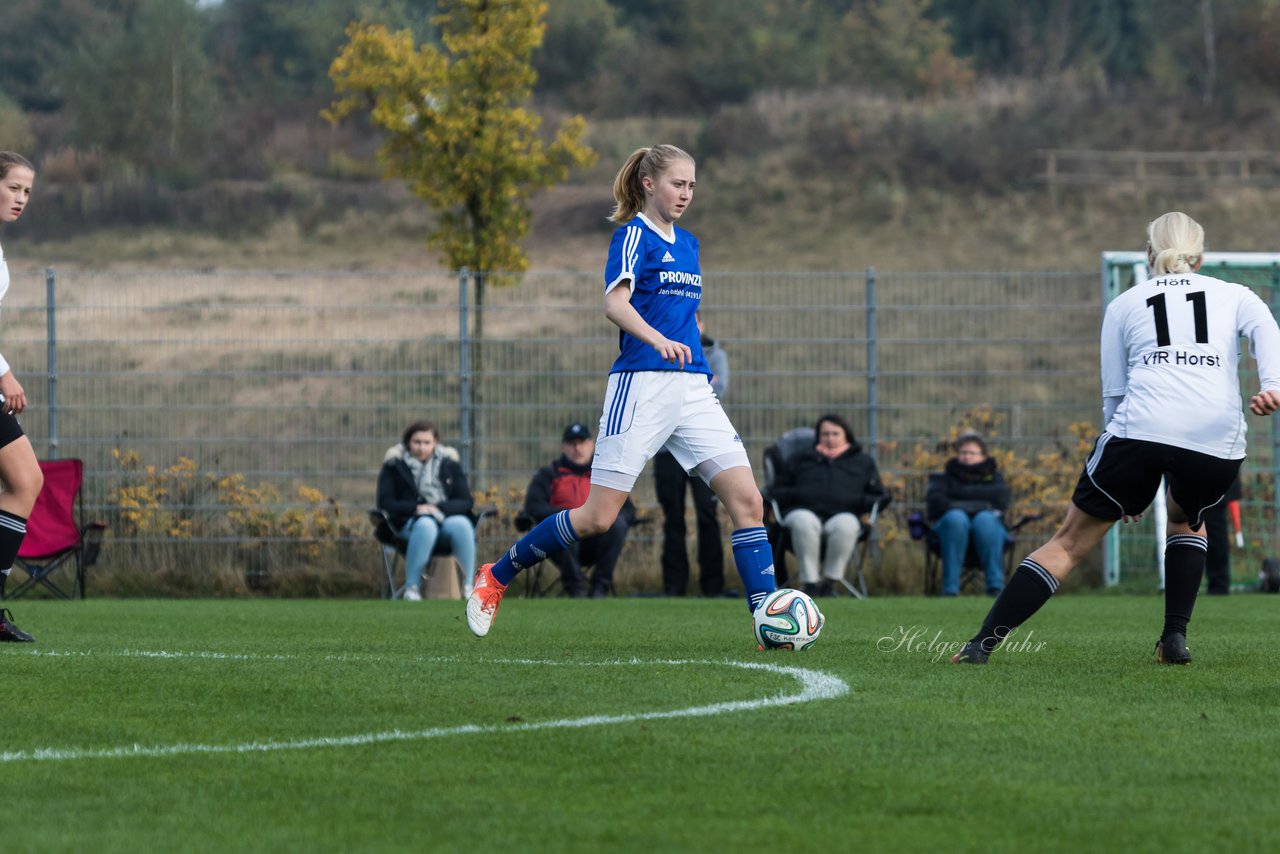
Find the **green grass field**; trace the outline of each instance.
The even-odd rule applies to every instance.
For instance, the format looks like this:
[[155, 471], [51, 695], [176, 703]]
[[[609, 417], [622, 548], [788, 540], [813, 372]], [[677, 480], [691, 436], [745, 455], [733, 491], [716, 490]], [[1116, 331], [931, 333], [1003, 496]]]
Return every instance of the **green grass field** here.
[[1187, 668], [1158, 667], [1150, 660], [1163, 609], [1155, 595], [1072, 594], [1053, 602], [1022, 631], [1020, 649], [998, 652], [986, 668], [948, 666], [944, 657], [980, 623], [989, 600], [896, 598], [823, 600], [828, 624], [816, 648], [804, 653], [757, 653], [740, 601], [637, 599], [507, 601], [489, 639], [471, 638], [457, 602], [213, 601], [14, 602], [16, 623], [37, 636], [38, 644], [2, 647], [0, 786], [7, 819], [0, 844], [10, 851], [429, 851], [1258, 850], [1273, 848], [1280, 704], [1274, 627], [1280, 599], [1255, 594], [1200, 600], [1190, 638], [1196, 662]]

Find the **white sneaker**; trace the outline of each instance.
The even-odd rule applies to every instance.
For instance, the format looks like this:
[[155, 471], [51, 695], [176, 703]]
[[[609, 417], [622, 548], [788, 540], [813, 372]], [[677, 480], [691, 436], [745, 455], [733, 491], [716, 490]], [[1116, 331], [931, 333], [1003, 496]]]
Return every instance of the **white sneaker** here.
[[402, 598], [406, 601], [421, 601], [422, 599], [421, 593], [415, 588], [405, 588]]

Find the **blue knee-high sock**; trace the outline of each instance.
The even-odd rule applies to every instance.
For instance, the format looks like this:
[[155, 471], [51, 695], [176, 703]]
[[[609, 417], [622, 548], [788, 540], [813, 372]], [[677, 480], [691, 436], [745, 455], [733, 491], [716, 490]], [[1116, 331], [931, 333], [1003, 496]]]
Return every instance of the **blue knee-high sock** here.
[[737, 569], [744, 586], [749, 611], [754, 611], [769, 593], [775, 590], [775, 575], [772, 548], [768, 541], [765, 527], [752, 527], [734, 531], [732, 535], [732, 548]]
[[565, 510], [546, 518], [531, 530], [494, 564], [491, 571], [495, 579], [502, 585], [508, 585], [520, 571], [536, 565], [551, 555], [567, 548], [579, 539], [569, 520], [569, 511]]

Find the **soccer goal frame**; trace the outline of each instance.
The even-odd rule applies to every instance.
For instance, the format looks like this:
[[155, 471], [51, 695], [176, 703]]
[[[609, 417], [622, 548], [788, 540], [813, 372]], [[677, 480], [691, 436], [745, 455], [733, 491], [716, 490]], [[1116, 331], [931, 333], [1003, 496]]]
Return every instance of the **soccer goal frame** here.
[[[1280, 308], [1280, 253], [1262, 252], [1205, 252], [1200, 273], [1251, 287], [1276, 314]], [[1158, 588], [1163, 589], [1164, 573], [1164, 527], [1167, 520], [1162, 485], [1150, 512], [1152, 524], [1140, 526], [1135, 534], [1126, 534], [1118, 525], [1108, 533], [1103, 546], [1103, 575], [1106, 586], [1115, 586], [1121, 582], [1123, 561], [1141, 560], [1142, 548], [1125, 547], [1127, 539], [1150, 538], [1153, 561], [1157, 571]], [[1280, 414], [1269, 419], [1270, 443], [1257, 433], [1250, 438], [1248, 457], [1242, 475], [1264, 473], [1270, 474], [1272, 487], [1267, 493], [1271, 498], [1252, 517], [1266, 520], [1267, 524], [1255, 526], [1254, 532], [1264, 555], [1274, 553], [1275, 521], [1280, 516], [1276, 485], [1280, 483]], [[1101, 255], [1101, 304], [1104, 310], [1114, 298], [1136, 283], [1144, 282], [1150, 275], [1145, 251], [1103, 251]], [[1242, 359], [1240, 366], [1241, 390], [1246, 393], [1257, 387], [1256, 367], [1251, 359]]]

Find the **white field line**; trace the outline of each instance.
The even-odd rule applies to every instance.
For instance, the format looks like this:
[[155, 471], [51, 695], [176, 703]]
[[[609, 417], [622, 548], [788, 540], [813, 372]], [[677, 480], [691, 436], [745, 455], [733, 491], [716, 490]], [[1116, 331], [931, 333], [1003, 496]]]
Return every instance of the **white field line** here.
[[[375, 744], [423, 740], [457, 735], [514, 733], [558, 729], [568, 729], [666, 719], [712, 716], [837, 698], [849, 692], [848, 683], [828, 674], [800, 667], [755, 662], [696, 660], [645, 660], [637, 659], [585, 662], [520, 659], [484, 659], [474, 663], [495, 665], [608, 667], [613, 666], [718, 666], [769, 672], [794, 679], [800, 685], [800, 692], [736, 701], [729, 701], [672, 710], [599, 715], [535, 722], [504, 723], [499, 725], [464, 725], [413, 730], [393, 730], [341, 736], [309, 738], [283, 741], [271, 740], [224, 744], [181, 743], [164, 745], [131, 744], [105, 748], [45, 748], [0, 753], [0, 763], [174, 756], [197, 754], [245, 754], [330, 747], [356, 747]], [[158, 659], [201, 659], [239, 661], [287, 661], [301, 656], [236, 654], [209, 652], [134, 651], [110, 652], [64, 652], [32, 650], [28, 655], [54, 657], [132, 657]], [[405, 657], [348, 654], [324, 656], [325, 661], [365, 661], [379, 659], [405, 661]], [[410, 657], [406, 660], [457, 662], [459, 658], [433, 657]]]

